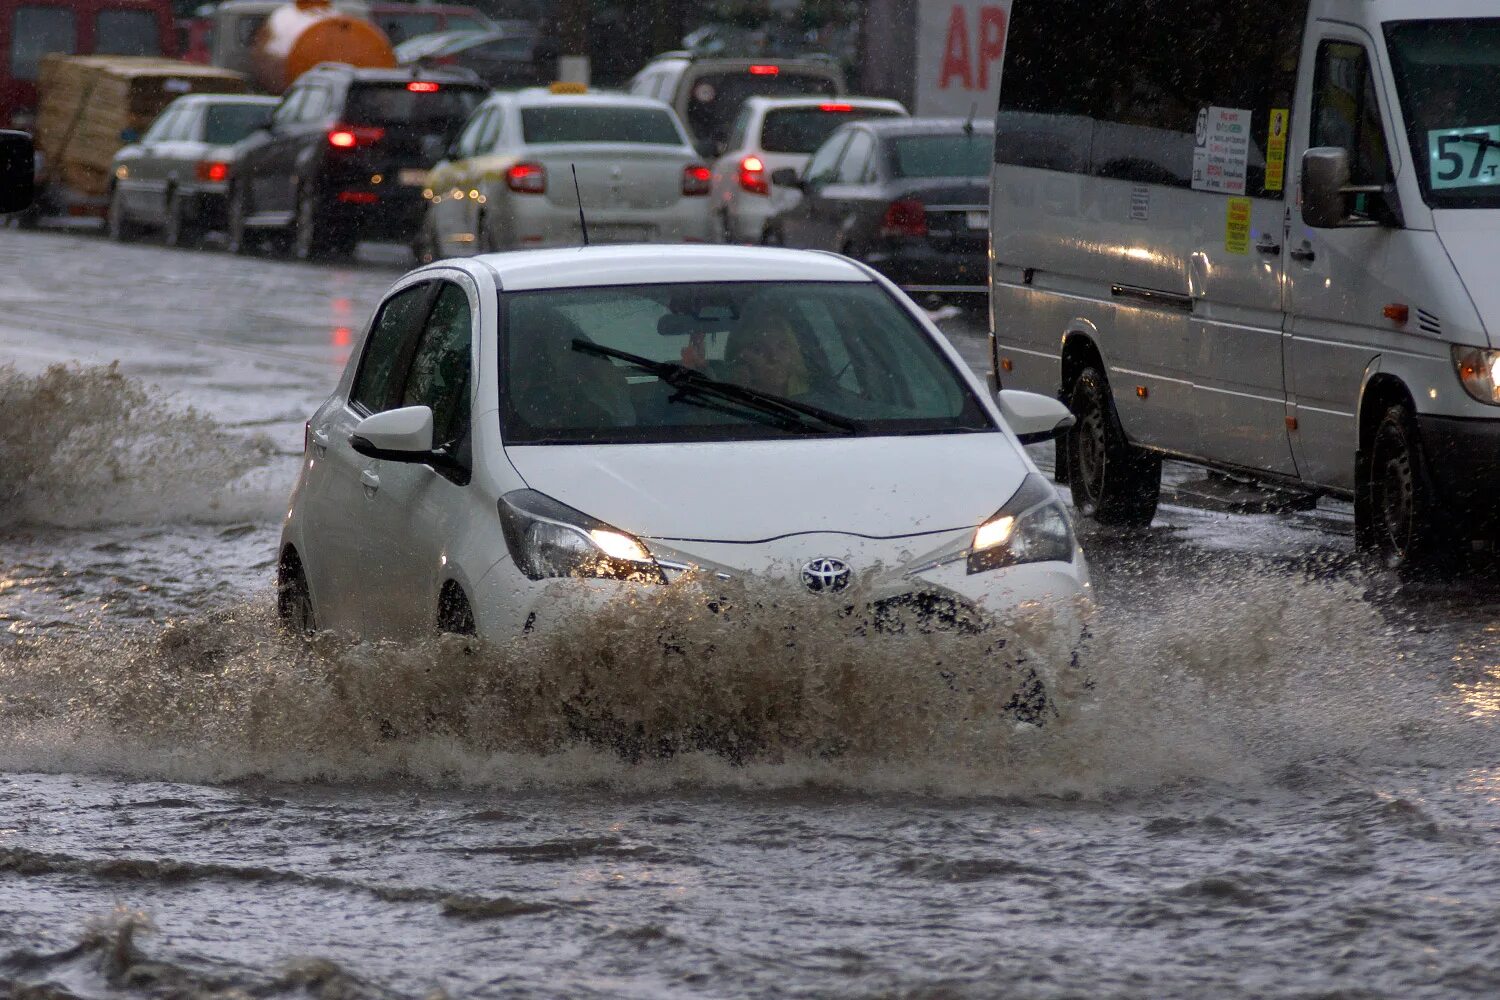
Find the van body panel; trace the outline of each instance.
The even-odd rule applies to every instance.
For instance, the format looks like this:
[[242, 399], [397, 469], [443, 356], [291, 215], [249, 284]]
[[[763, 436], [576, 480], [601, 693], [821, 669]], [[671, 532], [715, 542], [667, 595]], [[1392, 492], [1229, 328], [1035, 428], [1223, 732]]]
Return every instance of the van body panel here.
[[[1433, 213], [1439, 239], [1477, 312], [1471, 324], [1458, 326], [1450, 332], [1445, 328], [1445, 339], [1468, 346], [1500, 347], [1500, 214], [1493, 210], [1440, 210]], [[1481, 317], [1487, 317], [1489, 322], [1481, 324]]]

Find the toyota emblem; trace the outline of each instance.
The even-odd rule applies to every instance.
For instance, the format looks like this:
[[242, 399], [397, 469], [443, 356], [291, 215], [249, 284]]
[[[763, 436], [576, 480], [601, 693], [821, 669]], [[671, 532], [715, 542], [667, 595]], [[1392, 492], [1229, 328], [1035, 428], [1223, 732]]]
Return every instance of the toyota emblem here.
[[853, 579], [850, 567], [841, 560], [824, 557], [809, 562], [801, 569], [801, 577], [806, 589], [813, 593], [836, 593], [847, 589]]

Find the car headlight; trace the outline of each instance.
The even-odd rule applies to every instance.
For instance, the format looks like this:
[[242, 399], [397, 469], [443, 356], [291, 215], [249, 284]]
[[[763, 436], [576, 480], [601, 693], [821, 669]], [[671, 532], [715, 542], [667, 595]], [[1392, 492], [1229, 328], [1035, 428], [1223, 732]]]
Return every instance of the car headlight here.
[[1022, 564], [1052, 561], [1071, 562], [1074, 556], [1075, 542], [1069, 514], [1054, 492], [1039, 475], [1030, 474], [1006, 506], [977, 529], [967, 559], [968, 574], [974, 574]]
[[641, 540], [533, 490], [519, 490], [500, 497], [498, 507], [507, 546], [515, 563], [529, 579], [566, 578], [612, 579], [638, 583], [665, 583], [665, 575]]
[[1478, 401], [1492, 405], [1500, 405], [1500, 351], [1479, 349], [1455, 345], [1452, 349], [1452, 357], [1460, 380], [1469, 394]]

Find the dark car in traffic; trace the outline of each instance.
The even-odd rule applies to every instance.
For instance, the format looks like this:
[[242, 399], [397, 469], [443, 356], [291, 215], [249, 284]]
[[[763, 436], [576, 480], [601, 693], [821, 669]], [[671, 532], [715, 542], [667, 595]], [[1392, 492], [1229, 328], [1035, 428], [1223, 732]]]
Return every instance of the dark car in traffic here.
[[230, 94], [194, 94], [181, 97], [167, 106], [139, 140], [120, 149], [112, 160], [108, 226], [111, 237], [118, 240], [133, 239], [144, 227], [158, 228], [169, 246], [193, 244], [205, 231], [223, 228], [226, 215], [226, 194], [237, 153], [236, 144], [265, 125], [278, 101], [272, 97]]
[[987, 122], [940, 119], [872, 119], [844, 125], [817, 150], [800, 176], [790, 168], [777, 171], [772, 178], [777, 210], [767, 229], [767, 241], [796, 247], [832, 250], [864, 261], [910, 291], [978, 290], [986, 285], [989, 214], [988, 179], [992, 157], [993, 126]]
[[473, 74], [458, 69], [425, 71], [357, 69], [341, 64], [324, 64], [302, 75], [281, 99], [266, 127], [246, 139], [230, 183], [228, 222], [230, 250], [243, 253], [266, 243], [288, 248], [300, 259], [347, 256], [361, 239], [410, 242], [421, 224], [427, 204], [425, 190], [428, 170], [442, 157], [470, 113], [489, 91]]

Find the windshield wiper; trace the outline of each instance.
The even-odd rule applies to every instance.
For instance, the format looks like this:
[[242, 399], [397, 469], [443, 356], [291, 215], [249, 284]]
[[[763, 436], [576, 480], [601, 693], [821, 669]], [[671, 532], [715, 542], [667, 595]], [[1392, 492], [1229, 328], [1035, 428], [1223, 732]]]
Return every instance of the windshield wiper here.
[[573, 339], [571, 347], [576, 351], [619, 360], [657, 377], [681, 394], [711, 394], [779, 419], [784, 423], [807, 430], [821, 430], [818, 424], [833, 428], [846, 434], [856, 434], [859, 428], [855, 421], [819, 407], [739, 384], [716, 379], [680, 363], [662, 362], [580, 339]]

